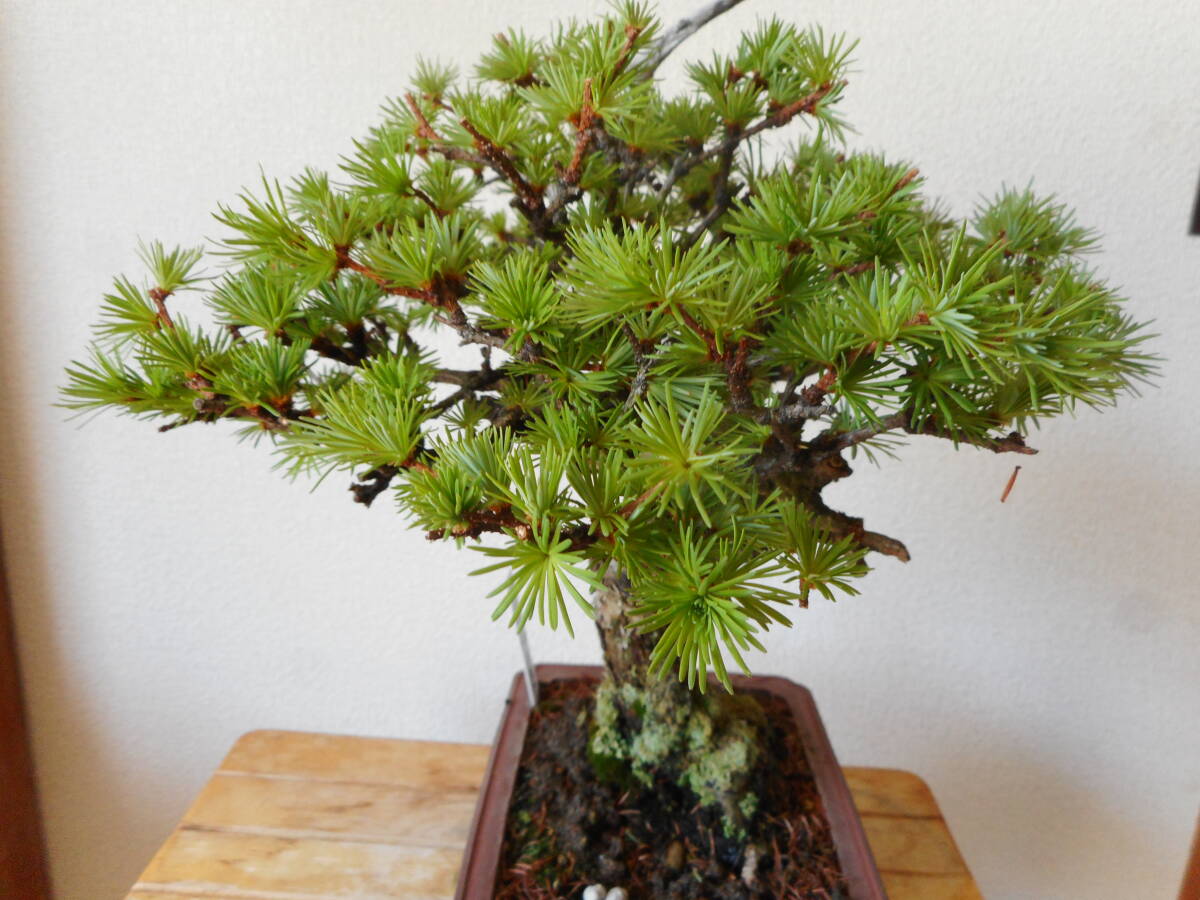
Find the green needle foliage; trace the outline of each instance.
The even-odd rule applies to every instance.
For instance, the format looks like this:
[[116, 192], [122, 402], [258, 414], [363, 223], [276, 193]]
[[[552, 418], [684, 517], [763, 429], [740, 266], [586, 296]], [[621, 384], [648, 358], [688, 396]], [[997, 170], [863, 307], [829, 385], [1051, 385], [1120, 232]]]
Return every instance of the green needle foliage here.
[[[920, 175], [908, 163], [847, 149], [840, 112], [852, 43], [773, 19], [742, 36], [732, 52], [690, 65], [683, 90], [667, 94], [654, 77], [665, 34], [646, 6], [626, 1], [598, 20], [562, 24], [547, 36], [500, 34], [469, 77], [426, 60], [333, 174], [309, 169], [286, 185], [266, 178], [215, 215], [229, 233], [217, 251], [218, 275], [200, 275], [201, 251], [144, 246], [147, 282], [119, 277], [103, 299], [89, 355], [68, 367], [62, 403], [75, 410], [111, 408], [176, 426], [237, 418], [244, 433], [268, 438], [291, 473], [353, 470], [355, 498], [368, 504], [386, 490], [429, 538], [468, 544], [489, 558], [479, 573], [501, 573], [495, 616], [571, 627], [571, 610], [593, 611], [584, 593], [614, 563], [631, 578], [637, 627], [659, 636], [652, 664], [703, 689], [709, 668], [728, 686], [728, 661], [745, 670], [744, 652], [811, 595], [853, 594], [868, 550], [907, 559], [905, 546], [824, 503], [822, 490], [849, 473], [848, 453], [894, 453], [901, 437], [927, 435], [998, 452], [1031, 452], [1023, 436], [1041, 421], [1082, 406], [1106, 406], [1154, 369], [1143, 326], [1125, 313], [1122, 297], [1084, 262], [1096, 239], [1060, 201], [1028, 190], [1001, 189], [964, 221], [952, 220], [922, 195]], [[428, 347], [438, 331], [482, 351], [476, 368], [447, 368]], [[794, 141], [786, 152], [769, 151], [767, 135], [787, 128]]]

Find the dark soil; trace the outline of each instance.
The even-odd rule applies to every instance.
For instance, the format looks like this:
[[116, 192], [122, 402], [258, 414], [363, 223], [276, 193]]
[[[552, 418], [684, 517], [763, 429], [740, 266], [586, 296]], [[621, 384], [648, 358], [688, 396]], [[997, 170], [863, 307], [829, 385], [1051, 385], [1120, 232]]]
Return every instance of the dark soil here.
[[566, 680], [543, 684], [541, 703], [532, 712], [508, 819], [496, 892], [497, 900], [578, 898], [589, 884], [624, 887], [632, 900], [833, 900], [847, 895], [820, 798], [787, 702], [764, 692], [748, 691], [764, 707], [771, 729], [756, 792], [762, 803], [745, 844], [724, 838], [717, 814], [697, 809], [691, 792], [665, 782], [650, 789], [621, 787], [596, 781], [586, 754], [594, 681]]

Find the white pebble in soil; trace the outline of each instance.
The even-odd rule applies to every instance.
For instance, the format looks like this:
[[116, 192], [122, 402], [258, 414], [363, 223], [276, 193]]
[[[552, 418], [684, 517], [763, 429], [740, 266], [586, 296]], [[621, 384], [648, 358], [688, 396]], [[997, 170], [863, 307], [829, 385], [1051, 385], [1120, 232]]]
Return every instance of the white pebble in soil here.
[[605, 900], [628, 900], [628, 894], [626, 890], [620, 887], [615, 887], [608, 892], [604, 899]]
[[604, 886], [599, 884], [594, 884], [584, 889], [581, 900], [606, 900], [606, 890]]

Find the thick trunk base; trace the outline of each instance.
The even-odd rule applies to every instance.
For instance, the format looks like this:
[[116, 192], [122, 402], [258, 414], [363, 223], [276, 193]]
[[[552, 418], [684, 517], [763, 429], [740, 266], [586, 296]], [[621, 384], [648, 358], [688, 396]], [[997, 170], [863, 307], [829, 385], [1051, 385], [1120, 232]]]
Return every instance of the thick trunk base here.
[[753, 698], [715, 691], [704, 694], [691, 690], [672, 673], [659, 677], [649, 674], [648, 663], [658, 635], [638, 633], [629, 618], [633, 604], [628, 580], [612, 566], [604, 576], [604, 587], [594, 598], [607, 673], [597, 692], [589, 748], [596, 775], [605, 780], [628, 780], [649, 789], [665, 782], [691, 790], [700, 806], [719, 808], [727, 836], [744, 836], [759, 803], [750, 786], [761, 753], [765, 723], [763, 710]]

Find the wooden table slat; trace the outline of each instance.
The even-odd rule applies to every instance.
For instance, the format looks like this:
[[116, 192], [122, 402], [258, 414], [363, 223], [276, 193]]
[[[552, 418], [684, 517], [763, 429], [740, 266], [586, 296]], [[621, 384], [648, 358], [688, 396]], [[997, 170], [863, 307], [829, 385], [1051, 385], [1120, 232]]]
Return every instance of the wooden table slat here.
[[982, 895], [972, 877], [968, 874], [938, 877], [890, 872], [882, 872], [882, 878], [889, 897], [893, 900], [974, 900], [982, 900]]
[[[482, 746], [257, 730], [240, 738], [125, 900], [447, 900], [452, 894], [489, 748]], [[844, 770], [887, 889], [893, 900], [979, 900], [979, 893], [927, 784], [913, 773], [890, 769], [848, 768]]]
[[899, 816], [909, 818], [924, 816], [940, 819], [941, 813], [930, 789], [920, 777], [910, 772], [895, 769], [846, 767], [843, 771], [860, 815]]
[[942, 819], [864, 816], [862, 820], [879, 871], [893, 871], [940, 876], [965, 873], [967, 868], [945, 823]]
[[386, 843], [323, 840], [314, 838], [283, 838], [237, 832], [196, 830], [186, 827], [176, 831], [139, 880], [138, 888], [200, 891], [221, 889], [283, 898], [322, 896], [397, 898], [401, 900], [425, 900], [445, 897], [446, 885], [453, 887], [460, 863], [461, 848], [432, 848]]
[[479, 788], [490, 750], [487, 745], [459, 744], [280, 731], [264, 730], [250, 732], [239, 739], [217, 771], [273, 775], [294, 778], [402, 785], [410, 787], [475, 790]]
[[289, 836], [348, 839], [436, 847], [463, 847], [476, 801], [476, 790], [419, 790], [400, 786], [346, 782], [318, 782], [229, 775], [218, 772], [203, 790], [185, 817], [185, 825], [212, 829], [245, 827], [250, 822], [259, 833]]

